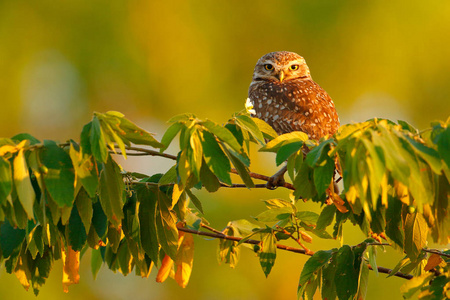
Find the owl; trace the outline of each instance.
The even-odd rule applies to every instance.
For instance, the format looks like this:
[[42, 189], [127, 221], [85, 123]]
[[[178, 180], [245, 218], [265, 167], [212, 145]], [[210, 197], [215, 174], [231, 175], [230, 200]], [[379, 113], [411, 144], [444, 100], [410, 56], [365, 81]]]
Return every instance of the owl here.
[[260, 58], [256, 64], [253, 75], [253, 79], [250, 85], [248, 95], [255, 111], [255, 116], [265, 121], [274, 128], [278, 135], [295, 131], [301, 131], [307, 134], [309, 138], [317, 140], [326, 135], [331, 136], [336, 132], [340, 124], [332, 99], [319, 85], [312, 80], [309, 69], [303, 57], [293, 52], [282, 51], [268, 53]]

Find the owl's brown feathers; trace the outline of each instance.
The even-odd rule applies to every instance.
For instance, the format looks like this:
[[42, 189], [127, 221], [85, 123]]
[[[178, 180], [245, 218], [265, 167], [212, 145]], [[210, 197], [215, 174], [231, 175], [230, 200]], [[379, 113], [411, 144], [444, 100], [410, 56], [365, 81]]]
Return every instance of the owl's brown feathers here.
[[265, 121], [275, 129], [278, 134], [287, 133], [293, 131], [303, 131], [312, 139], [318, 139], [326, 135], [332, 136], [339, 127], [339, 119], [332, 100], [328, 94], [316, 83], [312, 79], [304, 58], [293, 52], [282, 51], [269, 53], [260, 58], [256, 64], [251, 85], [249, 89], [249, 98], [253, 105], [257, 117]]

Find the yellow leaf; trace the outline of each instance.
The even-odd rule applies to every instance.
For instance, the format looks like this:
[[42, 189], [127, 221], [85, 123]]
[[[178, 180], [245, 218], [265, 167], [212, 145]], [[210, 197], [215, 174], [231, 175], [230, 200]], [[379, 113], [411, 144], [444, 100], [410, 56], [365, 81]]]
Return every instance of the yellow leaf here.
[[161, 283], [165, 281], [169, 275], [172, 269], [173, 263], [174, 263], [172, 259], [167, 255], [165, 255], [160, 268], [156, 277], [156, 282], [157, 282]]
[[382, 178], [381, 183], [381, 202], [383, 206], [387, 208], [388, 206], [388, 181], [387, 174], [385, 173]]
[[19, 200], [28, 216], [28, 219], [34, 219], [33, 208], [33, 204], [35, 200], [35, 193], [30, 180], [28, 169], [24, 154], [24, 149], [20, 149], [17, 155], [14, 160], [13, 164], [14, 170], [14, 182], [18, 196]]
[[26, 254], [23, 254], [19, 256], [19, 261], [18, 259], [17, 265], [15, 269], [15, 274], [18, 279], [25, 289], [26, 290], [28, 291], [30, 284], [31, 274], [28, 265], [26, 257]]
[[184, 190], [182, 185], [180, 184], [176, 184], [173, 186], [172, 201], [172, 207], [177, 203]]
[[79, 282], [79, 278], [80, 252], [72, 250], [72, 246], [68, 246], [68, 250], [66, 253], [64, 246], [62, 248], [63, 272], [63, 278], [62, 282], [63, 286], [63, 290], [66, 294], [68, 291], [68, 287], [73, 284], [77, 284]]
[[443, 262], [443, 260], [441, 256], [433, 253], [428, 259], [428, 261], [424, 269], [425, 271], [429, 271], [437, 266]]
[[179, 246], [177, 254], [177, 258], [175, 264], [176, 271], [175, 274], [175, 279], [179, 286], [185, 288], [189, 281], [192, 269], [193, 264], [194, 246], [194, 240], [192, 234], [186, 233], [180, 231]]
[[401, 201], [403, 203], [407, 205], [411, 205], [410, 197], [408, 189], [408, 187], [398, 181], [395, 181], [394, 185], [396, 192], [397, 196]]

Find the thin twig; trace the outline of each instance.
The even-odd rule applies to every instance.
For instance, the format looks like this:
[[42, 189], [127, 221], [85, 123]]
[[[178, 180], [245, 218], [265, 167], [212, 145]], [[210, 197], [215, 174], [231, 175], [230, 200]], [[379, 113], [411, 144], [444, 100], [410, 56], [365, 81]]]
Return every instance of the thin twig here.
[[[289, 232], [284, 228], [281, 227], [277, 225], [276, 227], [282, 232], [287, 235], [291, 238], [305, 250], [307, 254], [314, 254], [314, 251], [313, 251], [309, 249], [301, 242], [300, 237], [298, 239], [296, 238]], [[299, 231], [297, 231], [299, 235], [300, 235]]]
[[[144, 148], [131, 146], [125, 146], [126, 149], [129, 150], [140, 152], [141, 153], [125, 153], [128, 155], [144, 155], [159, 156], [167, 158], [174, 160], [175, 160], [178, 158], [174, 155], [169, 154], [165, 153], [162, 153], [158, 151]], [[118, 145], [114, 145], [116, 149], [120, 149]], [[117, 154], [121, 154], [123, 154], [121, 152], [117, 152]], [[116, 153], [113, 152], [113, 154], [116, 154]]]
[[[268, 182], [270, 179], [270, 177], [268, 176], [252, 172], [249, 172], [249, 176], [255, 179], [263, 180]], [[281, 185], [278, 186], [286, 188], [288, 189], [295, 190], [294, 186], [292, 184], [285, 182]], [[238, 172], [236, 169], [232, 168], [231, 171], [231, 173], [238, 174]]]
[[[181, 231], [190, 233], [198, 235], [211, 237], [213, 238], [217, 238], [235, 241], [239, 242], [239, 241], [243, 239], [239, 237], [229, 236], [222, 233], [217, 233], [200, 231], [182, 227], [178, 227], [178, 230]], [[305, 250], [278, 244], [275, 246], [279, 249], [288, 251], [307, 255], [312, 256], [312, 254], [307, 254]], [[245, 243], [256, 245], [260, 244], [260, 241], [250, 239], [245, 241]]]
[[439, 255], [442, 256], [444, 256], [450, 258], [450, 254], [447, 254], [440, 251], [436, 249], [421, 249], [425, 252], [426, 252]]
[[[186, 228], [179, 226], [181, 227], [177, 227], [179, 231], [187, 232], [193, 234], [215, 238], [230, 240], [240, 242], [243, 238], [231, 236], [226, 235], [220, 232], [216, 233], [217, 232], [207, 232]], [[310, 256], [314, 255], [312, 253], [308, 253], [302, 249], [291, 247], [279, 244], [276, 244], [277, 249], [293, 252]], [[409, 274], [399, 273], [401, 272], [397, 272], [392, 276], [394, 276], [409, 280], [413, 278], [413, 276]], [[392, 273], [392, 270], [384, 267], [377, 267], [378, 272], [386, 274]], [[262, 242], [256, 240], [249, 239], [243, 242], [246, 243], [256, 245], [260, 244]], [[369, 264], [369, 269], [373, 271], [373, 269]]]

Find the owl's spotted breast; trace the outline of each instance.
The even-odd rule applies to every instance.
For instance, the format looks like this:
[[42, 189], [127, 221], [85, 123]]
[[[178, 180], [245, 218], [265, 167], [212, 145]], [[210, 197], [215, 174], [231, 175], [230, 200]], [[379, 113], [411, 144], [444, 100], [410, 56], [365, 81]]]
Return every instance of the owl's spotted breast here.
[[[253, 104], [257, 117], [265, 121], [270, 125], [280, 134], [296, 131], [306, 132], [311, 139], [318, 139], [326, 135], [333, 135], [339, 127], [339, 119], [331, 97], [316, 83], [312, 80], [307, 66], [302, 57], [292, 52], [274, 52], [262, 57], [256, 65], [252, 83], [249, 89], [249, 99]], [[260, 64], [264, 65], [271, 64], [273, 70], [266, 70], [267, 67], [261, 68]]]

